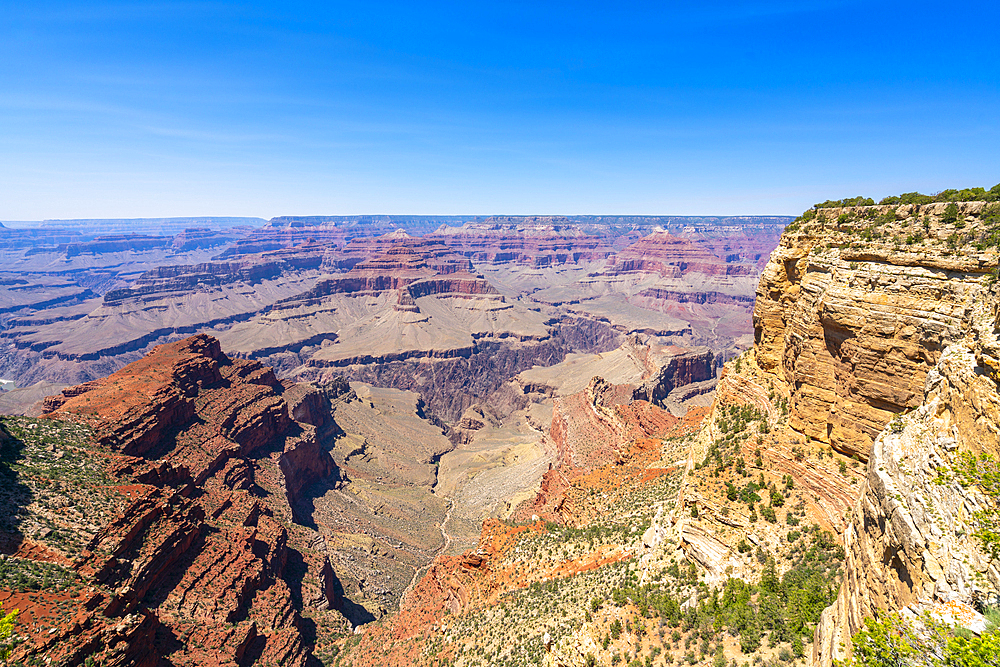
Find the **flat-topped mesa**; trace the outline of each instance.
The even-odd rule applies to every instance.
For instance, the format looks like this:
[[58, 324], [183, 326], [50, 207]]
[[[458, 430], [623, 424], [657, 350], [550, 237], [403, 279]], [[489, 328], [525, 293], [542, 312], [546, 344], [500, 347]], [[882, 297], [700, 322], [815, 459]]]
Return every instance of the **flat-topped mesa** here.
[[358, 273], [365, 272], [414, 271], [425, 269], [436, 274], [468, 273], [473, 270], [471, 263], [466, 259], [454, 253], [450, 248], [434, 240], [416, 239], [406, 235], [394, 237], [395, 242], [378, 254], [355, 264], [352, 270]]
[[279, 250], [241, 258], [237, 260], [157, 267], [141, 274], [132, 287], [112, 290], [105, 294], [104, 305], [117, 305], [129, 300], [137, 299], [154, 300], [170, 294], [210, 289], [239, 282], [258, 284], [263, 281], [276, 279], [287, 273], [318, 269], [323, 261], [323, 249], [314, 245], [306, 245], [295, 248]]
[[715, 378], [715, 356], [712, 350], [706, 347], [687, 349], [672, 346], [665, 349], [673, 354], [651, 377], [633, 391], [633, 399], [663, 404], [674, 390], [687, 386], [707, 382]]
[[139, 251], [172, 247], [174, 238], [167, 236], [152, 236], [132, 234], [119, 235], [100, 236], [90, 241], [84, 241], [57, 245], [56, 252], [64, 252], [67, 257], [73, 257], [82, 254], [92, 254], [127, 251]]
[[845, 454], [865, 458], [876, 435], [895, 414], [919, 405], [926, 376], [948, 344], [963, 336], [973, 305], [982, 298], [998, 262], [993, 237], [1000, 225], [1000, 203], [964, 202], [953, 204], [863, 206], [810, 210], [789, 227], [762, 274], [753, 315], [758, 364], [787, 384], [791, 395], [791, 427], [809, 438], [827, 444]]
[[[479, 223], [466, 223], [460, 227], [450, 227], [444, 225], [423, 237], [436, 239], [477, 263], [500, 264], [513, 263], [538, 267], [588, 261], [601, 261], [615, 252], [600, 236], [586, 234], [577, 226], [565, 219], [551, 218], [494, 218]], [[551, 224], [558, 221], [566, 224]]]
[[[412, 305], [410, 300], [431, 294], [488, 295], [504, 300], [493, 287], [480, 275], [474, 274], [469, 260], [456, 254], [449, 248], [434, 240], [417, 239], [404, 234], [398, 234], [387, 244], [385, 236], [366, 240], [374, 243], [358, 243], [366, 250], [346, 249], [345, 254], [368, 252], [369, 248], [383, 248], [376, 256], [356, 262], [347, 273], [321, 278], [312, 289], [287, 301], [288, 303], [312, 300], [336, 294], [374, 294], [392, 290], [401, 290], [400, 305]], [[401, 296], [404, 290], [410, 297]]]
[[[698, 244], [686, 238], [675, 236], [666, 231], [657, 231], [629, 245], [609, 260], [605, 273], [615, 275], [625, 273], [643, 272], [658, 273], [665, 278], [680, 278], [690, 273], [698, 273], [710, 276], [746, 276], [754, 274], [752, 265], [737, 263], [729, 263], [724, 259], [717, 257]], [[739, 259], [737, 254], [733, 259]]]

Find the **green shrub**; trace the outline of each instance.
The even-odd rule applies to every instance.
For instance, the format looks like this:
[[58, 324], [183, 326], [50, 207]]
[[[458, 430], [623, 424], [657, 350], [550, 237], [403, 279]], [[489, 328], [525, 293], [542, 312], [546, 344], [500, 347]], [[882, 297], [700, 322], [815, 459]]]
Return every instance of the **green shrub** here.
[[0, 660], [6, 660], [14, 647], [14, 628], [20, 611], [16, 609], [4, 615], [2, 606], [0, 606]]
[[979, 636], [973, 636], [962, 628], [949, 628], [929, 618], [921, 619], [926, 629], [916, 633], [909, 623], [893, 611], [881, 619], [865, 618], [865, 627], [853, 636], [854, 655], [848, 666], [853, 667], [983, 667], [997, 664], [996, 659], [1000, 654], [1000, 632], [994, 627]]
[[957, 205], [953, 202], [949, 203], [941, 217], [941, 221], [946, 224], [956, 223], [959, 211]]
[[972, 517], [975, 527], [973, 534], [981, 543], [985, 551], [995, 560], [1000, 558], [1000, 506], [997, 499], [1000, 498], [1000, 465], [995, 457], [985, 453], [978, 456], [965, 452], [960, 455], [957, 462], [946, 469], [936, 481], [941, 484], [956, 480], [963, 488], [975, 487], [986, 497], [987, 505], [973, 512]]

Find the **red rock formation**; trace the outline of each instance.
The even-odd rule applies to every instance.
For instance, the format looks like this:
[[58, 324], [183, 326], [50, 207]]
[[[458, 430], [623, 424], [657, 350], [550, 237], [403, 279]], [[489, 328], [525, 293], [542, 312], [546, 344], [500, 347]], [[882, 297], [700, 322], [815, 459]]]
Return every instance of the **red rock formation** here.
[[392, 290], [400, 290], [400, 306], [414, 305], [412, 299], [432, 294], [497, 295], [497, 291], [481, 276], [475, 274], [469, 261], [453, 252], [438, 241], [413, 238], [406, 235], [397, 234], [353, 241], [340, 253], [327, 253], [324, 264], [350, 265], [350, 269], [345, 273], [320, 280], [314, 288], [282, 303], [280, 307], [310, 301], [334, 294], [377, 293]]
[[753, 274], [752, 266], [737, 263], [729, 264], [725, 260], [715, 256], [699, 244], [688, 239], [675, 236], [665, 231], [657, 231], [628, 246], [609, 260], [607, 272], [614, 274], [634, 272], [655, 272], [666, 278], [678, 278], [691, 273], [699, 273], [711, 276], [744, 276]]
[[782, 225], [754, 225], [746, 226], [722, 225], [709, 227], [696, 227], [689, 232], [685, 232], [685, 236], [694, 240], [714, 255], [730, 263], [741, 263], [753, 266], [757, 272], [762, 271], [769, 259], [770, 255], [781, 239]]
[[544, 474], [539, 491], [534, 498], [519, 505], [510, 518], [522, 521], [535, 517], [564, 524], [584, 525], [601, 511], [600, 503], [595, 503], [589, 491], [594, 489], [618, 494], [668, 471], [647, 467], [661, 456], [661, 438], [698, 423], [704, 411], [692, 410], [689, 417], [683, 420], [646, 401], [632, 399], [632, 385], [613, 385], [596, 376], [586, 390], [563, 398], [556, 399], [549, 436], [551, 445], [555, 450], [556, 466]]
[[476, 263], [500, 264], [513, 263], [538, 267], [580, 262], [585, 260], [596, 261], [606, 259], [613, 251], [601, 236], [587, 234], [567, 219], [537, 218], [516, 218], [493, 217], [481, 223], [467, 223], [460, 227], [449, 227], [445, 225], [424, 237], [438, 240]]
[[[227, 359], [214, 338], [200, 335], [155, 348], [149, 355], [107, 378], [69, 389], [45, 403], [49, 415], [60, 419], [81, 420], [93, 425], [99, 446], [113, 451], [110, 472], [128, 486], [130, 502], [124, 512], [112, 520], [73, 561], [73, 568], [96, 592], [84, 600], [74, 600], [78, 621], [17, 648], [19, 660], [42, 653], [73, 664], [92, 654], [104, 664], [159, 664], [158, 659], [177, 665], [269, 664], [305, 665], [311, 653], [301, 634], [300, 601], [291, 591], [302, 583], [286, 576], [286, 564], [293, 553], [303, 559], [289, 544], [288, 520], [304, 488], [317, 481], [336, 478], [337, 466], [317, 440], [317, 428], [332, 423], [316, 388], [281, 385], [270, 370], [256, 362]], [[332, 584], [324, 587], [326, 608], [335, 605]], [[308, 557], [320, 570], [329, 569], [329, 561]], [[43, 595], [32, 604], [48, 604]]]

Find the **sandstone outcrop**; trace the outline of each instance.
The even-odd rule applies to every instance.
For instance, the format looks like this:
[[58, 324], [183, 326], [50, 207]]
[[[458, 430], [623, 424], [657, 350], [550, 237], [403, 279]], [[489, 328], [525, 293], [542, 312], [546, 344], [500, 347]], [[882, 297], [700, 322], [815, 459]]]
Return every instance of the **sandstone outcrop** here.
[[872, 448], [865, 482], [843, 539], [847, 556], [844, 581], [835, 604], [826, 610], [816, 631], [813, 656], [814, 663], [826, 667], [850, 655], [852, 635], [863, 628], [863, 618], [912, 606], [959, 602], [973, 606], [1000, 593], [1000, 570], [979, 539], [972, 536], [977, 527], [974, 512], [997, 502], [974, 485], [964, 485], [949, 472], [962, 454], [997, 456], [1000, 452], [1000, 397], [994, 377], [997, 370], [997, 297], [994, 288], [986, 301], [975, 303], [966, 340], [947, 347], [926, 375], [922, 404], [879, 434]]
[[[974, 304], [983, 298], [987, 274], [996, 267], [996, 253], [977, 250], [970, 235], [985, 205], [982, 201], [959, 204], [961, 220], [943, 222], [944, 204], [857, 207], [844, 209], [822, 209], [784, 235], [761, 277], [753, 314], [758, 364], [791, 387], [791, 427], [811, 440], [826, 443], [844, 454], [865, 458], [875, 437], [893, 415], [920, 404], [925, 377], [947, 345], [964, 336]], [[859, 244], [861, 234], [869, 238]]]
[[[116, 490], [128, 499], [81, 551], [66, 553], [77, 576], [89, 586], [90, 596], [74, 601], [77, 620], [34, 637], [16, 649], [18, 660], [43, 654], [62, 664], [78, 664], [88, 656], [109, 664], [308, 664], [312, 650], [302, 634], [302, 574], [289, 575], [290, 562], [312, 569], [319, 578], [330, 564], [302, 543], [291, 523], [306, 487], [318, 481], [336, 481], [339, 472], [328, 452], [318, 443], [318, 430], [331, 422], [317, 389], [283, 385], [258, 362], [228, 359], [213, 338], [201, 335], [154, 349], [150, 354], [109, 377], [65, 390], [45, 402], [47, 417], [88, 425]], [[305, 422], [294, 420], [284, 397], [287, 393]], [[324, 608], [339, 607], [328, 586]], [[30, 604], [45, 606], [45, 595], [59, 595], [56, 588]]]

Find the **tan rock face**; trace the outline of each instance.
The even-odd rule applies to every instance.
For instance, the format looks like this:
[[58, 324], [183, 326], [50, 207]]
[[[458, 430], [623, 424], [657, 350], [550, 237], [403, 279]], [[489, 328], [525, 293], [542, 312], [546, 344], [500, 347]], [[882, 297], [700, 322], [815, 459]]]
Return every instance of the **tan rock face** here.
[[940, 476], [961, 452], [997, 454], [1000, 429], [1000, 396], [995, 382], [983, 373], [970, 346], [961, 343], [947, 349], [926, 379], [926, 393], [922, 405], [898, 424], [884, 430], [874, 443], [864, 489], [855, 506], [852, 521], [843, 536], [847, 556], [844, 581], [836, 603], [824, 612], [814, 641], [814, 662], [825, 667], [851, 650], [850, 637], [863, 626], [863, 619], [885, 610], [895, 610], [917, 602], [972, 602], [976, 591], [995, 592], [1000, 590], [1000, 572], [972, 535], [971, 510], [993, 501], [982, 497], [974, 488], [964, 488], [956, 482], [940, 483]]
[[[947, 345], [964, 335], [973, 305], [983, 297], [988, 274], [996, 265], [996, 252], [978, 252], [972, 245], [963, 245], [956, 229], [973, 229], [983, 206], [981, 202], [960, 204], [962, 227], [941, 222], [942, 206], [902, 207], [880, 206], [819, 210], [819, 216], [786, 234], [764, 270], [757, 292], [754, 320], [757, 359], [763, 369], [778, 374], [790, 387], [792, 429], [848, 455], [865, 458], [873, 440], [894, 414], [920, 404], [924, 379]], [[958, 239], [954, 251], [944, 241], [954, 234]]]

